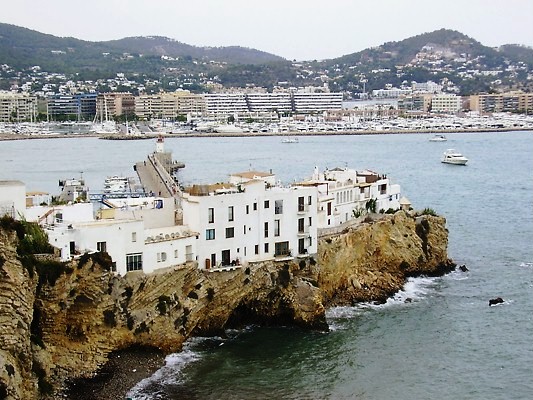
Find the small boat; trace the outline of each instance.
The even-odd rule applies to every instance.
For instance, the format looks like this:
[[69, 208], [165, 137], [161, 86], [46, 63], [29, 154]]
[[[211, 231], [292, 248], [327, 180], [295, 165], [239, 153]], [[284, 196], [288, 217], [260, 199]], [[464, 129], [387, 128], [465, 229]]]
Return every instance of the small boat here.
[[435, 142], [442, 142], [447, 141], [447, 139], [444, 135], [440, 134], [436, 134], [428, 141]]
[[445, 163], [457, 165], [465, 165], [468, 161], [468, 159], [459, 152], [457, 150], [451, 149], [447, 149], [443, 154], [441, 161], [443, 163]]
[[292, 137], [293, 138], [287, 137], [285, 138], [283, 138], [281, 142], [284, 143], [299, 143], [298, 138]]

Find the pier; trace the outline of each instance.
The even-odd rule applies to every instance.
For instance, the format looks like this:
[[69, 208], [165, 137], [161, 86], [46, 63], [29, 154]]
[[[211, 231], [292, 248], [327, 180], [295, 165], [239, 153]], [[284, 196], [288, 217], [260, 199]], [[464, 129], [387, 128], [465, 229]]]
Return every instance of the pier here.
[[156, 146], [156, 151], [148, 156], [146, 161], [136, 163], [134, 168], [138, 175], [140, 181], [146, 193], [152, 193], [156, 196], [165, 197], [175, 197], [178, 201], [181, 197], [181, 191], [178, 184], [173, 175], [176, 171], [185, 166], [184, 163], [173, 161], [170, 152], [164, 152], [163, 139], [161, 136], [157, 139]]

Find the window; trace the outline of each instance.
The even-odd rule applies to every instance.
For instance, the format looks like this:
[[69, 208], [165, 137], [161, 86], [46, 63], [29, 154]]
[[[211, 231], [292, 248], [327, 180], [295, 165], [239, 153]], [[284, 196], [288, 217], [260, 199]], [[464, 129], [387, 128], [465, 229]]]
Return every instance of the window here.
[[312, 196], [308, 196], [308, 205], [312, 205]]
[[206, 232], [206, 240], [214, 240], [215, 238], [215, 229], [207, 229]]
[[302, 196], [300, 197], [298, 197], [298, 211], [301, 212], [305, 211], [304, 201], [304, 197]]
[[283, 241], [285, 242], [279, 242], [275, 243], [275, 256], [285, 256], [290, 255], [289, 246], [289, 242], [287, 241]]
[[137, 270], [142, 270], [142, 253], [134, 253], [130, 254], [126, 254], [126, 268], [127, 272]]
[[309, 221], [308, 225], [311, 226], [312, 226], [312, 217], [308, 217], [308, 223]]
[[97, 242], [97, 251], [100, 252], [107, 252], [107, 249], [106, 242]]
[[301, 254], [305, 254], [306, 252], [305, 246], [305, 242], [304, 238], [300, 238], [298, 241], [298, 253]]
[[275, 214], [282, 214], [283, 212], [283, 200], [275, 200]]
[[255, 245], [255, 249], [254, 247], [255, 253], [256, 255], [259, 254], [259, 245]]
[[305, 226], [304, 219], [305, 218], [299, 218], [298, 221], [298, 231], [299, 233], [303, 233], [304, 231]]
[[269, 233], [268, 230], [268, 222], [265, 222], [264, 225], [264, 237], [267, 238]]
[[208, 208], [208, 223], [214, 223], [214, 208]]
[[280, 236], [280, 220], [274, 220], [274, 236]]
[[174, 250], [174, 258], [178, 258], [178, 250], [176, 250], [178, 249]]
[[253, 203], [253, 210], [256, 211], [257, 211], [257, 203]]
[[226, 229], [226, 238], [233, 238], [234, 236], [234, 229], [233, 227], [229, 227], [227, 228]]
[[264, 245], [264, 253], [268, 254], [267, 253], [269, 252], [269, 245], [270, 244], [266, 243]]
[[246, 225], [244, 225], [243, 228], [243, 234], [246, 235]]
[[157, 262], [165, 262], [167, 258], [167, 254], [164, 252], [159, 252], [161, 253], [157, 253]]
[[137, 234], [136, 232], [132, 232], [132, 237], [131, 235], [132, 239], [132, 242], [136, 242], [137, 240]]
[[265, 200], [264, 203], [264, 208], [267, 209], [269, 208], [269, 200]]
[[249, 214], [249, 205], [246, 205], [246, 214]]
[[233, 206], [229, 206], [228, 209], [228, 221], [234, 221], [234, 208]]

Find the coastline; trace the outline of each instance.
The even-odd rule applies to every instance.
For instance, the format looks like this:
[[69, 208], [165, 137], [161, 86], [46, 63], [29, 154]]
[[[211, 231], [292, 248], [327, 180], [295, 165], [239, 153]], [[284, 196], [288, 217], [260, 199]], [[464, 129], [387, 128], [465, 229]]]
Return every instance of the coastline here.
[[424, 134], [435, 133], [442, 134], [465, 133], [487, 133], [500, 132], [529, 131], [533, 132], [532, 128], [515, 127], [513, 128], [494, 128], [472, 129], [443, 129], [439, 130], [433, 129], [407, 130], [366, 130], [344, 131], [321, 131], [303, 132], [299, 131], [281, 132], [257, 132], [253, 133], [245, 132], [220, 133], [216, 132], [212, 132], [168, 133], [163, 132], [155, 134], [127, 135], [123, 134], [103, 135], [93, 133], [81, 134], [57, 134], [35, 135], [29, 135], [13, 133], [11, 134], [4, 133], [0, 135], [0, 141], [5, 141], [43, 139], [78, 138], [96, 137], [105, 140], [139, 140], [154, 139], [161, 135], [167, 138], [171, 138], [226, 137], [267, 137], [271, 136], [284, 137], [288, 136], [299, 137], [322, 136], [346, 136], [369, 135], [411, 134]]
[[95, 373], [94, 377], [74, 379], [66, 382], [65, 387], [58, 397], [70, 400], [108, 400], [125, 399], [127, 394], [133, 387], [144, 379], [148, 378], [165, 365], [165, 354], [159, 349], [147, 347], [138, 347], [114, 352], [110, 355], [108, 361]]

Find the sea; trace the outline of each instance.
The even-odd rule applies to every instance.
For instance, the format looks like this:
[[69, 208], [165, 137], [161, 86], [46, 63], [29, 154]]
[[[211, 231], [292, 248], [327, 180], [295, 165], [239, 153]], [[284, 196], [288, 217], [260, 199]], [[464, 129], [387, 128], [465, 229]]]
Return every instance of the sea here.
[[[448, 133], [448, 142], [429, 142], [433, 134], [336, 135], [299, 137], [299, 143], [282, 143], [280, 137], [200, 137], [166, 138], [164, 147], [187, 166], [177, 174], [183, 184], [224, 182], [230, 173], [249, 170], [272, 171], [284, 185], [312, 175], [315, 165], [321, 169], [339, 167], [366, 169], [387, 174], [391, 181], [401, 185], [402, 191], [416, 209], [431, 208], [446, 218], [449, 232], [449, 257], [468, 268], [467, 272], [456, 271], [442, 277], [409, 279], [402, 291], [383, 304], [361, 304], [351, 307], [334, 307], [326, 312], [331, 331], [325, 333], [303, 330], [288, 326], [266, 328], [251, 326], [241, 330], [228, 330], [224, 337], [194, 338], [187, 342], [182, 352], [168, 356], [164, 367], [132, 388], [128, 394], [131, 399], [359, 399], [363, 400], [462, 399], [533, 399], [533, 132], [510, 132]], [[135, 176], [132, 166], [156, 148], [153, 140], [114, 141], [77, 137], [60, 139], [40, 139], [0, 142], [0, 179], [16, 179], [25, 182], [28, 190], [58, 193], [58, 180], [83, 177], [95, 193], [102, 189], [104, 178], [113, 175]], [[447, 148], [455, 148], [469, 158], [468, 166], [443, 165], [439, 158]], [[489, 308], [488, 300], [503, 297], [504, 303]]]

